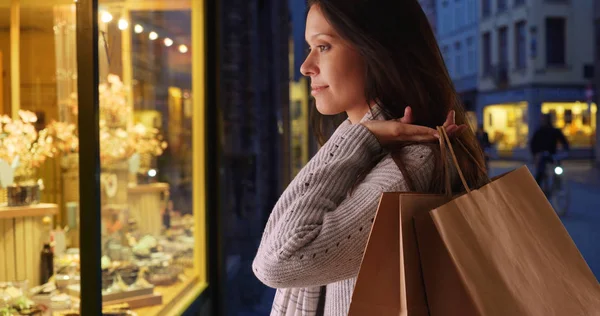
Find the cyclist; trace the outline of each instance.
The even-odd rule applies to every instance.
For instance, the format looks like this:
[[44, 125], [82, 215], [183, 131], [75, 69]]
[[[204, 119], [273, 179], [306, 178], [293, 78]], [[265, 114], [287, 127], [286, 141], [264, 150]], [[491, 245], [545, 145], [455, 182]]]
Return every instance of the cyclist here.
[[537, 183], [541, 186], [546, 177], [546, 164], [553, 162], [553, 157], [556, 153], [558, 143], [560, 143], [565, 151], [569, 151], [569, 145], [566, 138], [560, 129], [556, 128], [552, 125], [552, 120], [550, 114], [543, 114], [541, 125], [535, 132], [530, 143], [530, 149], [534, 159], [536, 167], [535, 176]]

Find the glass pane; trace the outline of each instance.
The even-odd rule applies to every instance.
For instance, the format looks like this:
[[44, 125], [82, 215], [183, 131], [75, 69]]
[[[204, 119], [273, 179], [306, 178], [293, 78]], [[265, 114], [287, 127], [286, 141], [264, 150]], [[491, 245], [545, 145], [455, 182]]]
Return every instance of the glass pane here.
[[78, 308], [77, 298], [67, 294], [70, 286], [79, 283], [79, 207], [78, 142], [76, 124], [77, 101], [75, 4], [71, 1], [20, 1], [0, 0], [0, 102], [0, 202], [0, 315], [11, 308], [25, 314], [28, 309], [33, 315], [46, 308], [56, 311]]
[[155, 315], [166, 311], [198, 283], [198, 262], [194, 262], [196, 245], [195, 238], [198, 234], [195, 224], [198, 215], [193, 208], [193, 178], [192, 161], [197, 158], [192, 151], [193, 108], [192, 79], [191, 14], [190, 1], [166, 1], [99, 1], [100, 123], [100, 137], [102, 236], [102, 289], [104, 306], [126, 301], [139, 315]]

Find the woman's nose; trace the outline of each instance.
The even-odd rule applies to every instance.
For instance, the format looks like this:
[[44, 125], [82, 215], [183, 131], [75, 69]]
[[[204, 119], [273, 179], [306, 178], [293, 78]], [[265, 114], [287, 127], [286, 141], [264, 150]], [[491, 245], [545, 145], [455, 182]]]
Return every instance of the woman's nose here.
[[318, 72], [318, 68], [314, 62], [314, 61], [311, 55], [309, 54], [300, 68], [300, 72], [305, 76], [312, 76], [317, 74]]

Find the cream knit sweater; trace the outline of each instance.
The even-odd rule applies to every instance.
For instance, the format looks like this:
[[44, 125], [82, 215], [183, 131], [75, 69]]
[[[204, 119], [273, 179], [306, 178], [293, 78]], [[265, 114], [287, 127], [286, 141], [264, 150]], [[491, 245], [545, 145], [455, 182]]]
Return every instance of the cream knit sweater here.
[[[325, 316], [347, 315], [353, 290], [363, 253], [382, 192], [399, 191], [408, 191], [404, 177], [390, 155], [385, 156], [372, 170], [367, 170], [373, 158], [381, 154], [383, 150], [374, 135], [363, 125], [351, 123], [347, 120], [338, 128], [330, 139], [300, 172], [285, 190], [273, 209], [265, 229], [253, 266], [254, 273], [264, 284], [277, 289], [271, 315], [316, 315], [320, 286], [326, 285]], [[422, 191], [427, 190], [433, 167], [432, 153], [426, 146], [417, 145], [404, 148], [401, 156], [417, 190]], [[361, 120], [386, 119], [377, 107]], [[359, 174], [368, 172], [366, 178], [349, 194]]]

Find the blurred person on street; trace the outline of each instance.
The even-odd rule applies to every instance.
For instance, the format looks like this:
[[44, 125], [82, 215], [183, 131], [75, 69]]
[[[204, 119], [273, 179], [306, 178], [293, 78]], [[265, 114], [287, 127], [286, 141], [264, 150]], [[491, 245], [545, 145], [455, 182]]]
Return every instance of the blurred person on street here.
[[530, 150], [536, 166], [535, 176], [537, 183], [541, 186], [546, 176], [546, 168], [547, 164], [553, 162], [553, 157], [556, 153], [559, 142], [562, 146], [563, 150], [568, 151], [569, 149], [569, 143], [561, 130], [553, 126], [552, 119], [550, 114], [543, 114], [540, 127], [535, 132], [530, 142]]
[[[310, 78], [315, 107], [312, 126], [322, 147], [286, 188], [272, 211], [264, 231], [253, 265], [253, 272], [262, 283], [277, 289], [270, 315], [319, 315], [338, 316], [347, 315], [354, 286], [368, 238], [382, 192], [407, 191], [444, 194], [446, 162], [441, 159], [439, 136], [435, 127], [443, 126], [454, 142], [464, 145], [453, 147], [469, 187], [476, 188], [486, 183], [484, 159], [474, 134], [465, 132], [467, 119], [445, 65], [433, 31], [417, 0], [392, 1], [386, 0], [309, 0], [305, 35], [310, 50], [301, 68], [302, 75]], [[453, 191], [458, 194], [464, 190], [455, 170], [450, 170]], [[325, 129], [338, 121], [332, 134]], [[468, 156], [473, 156], [478, 163], [474, 164]]]

